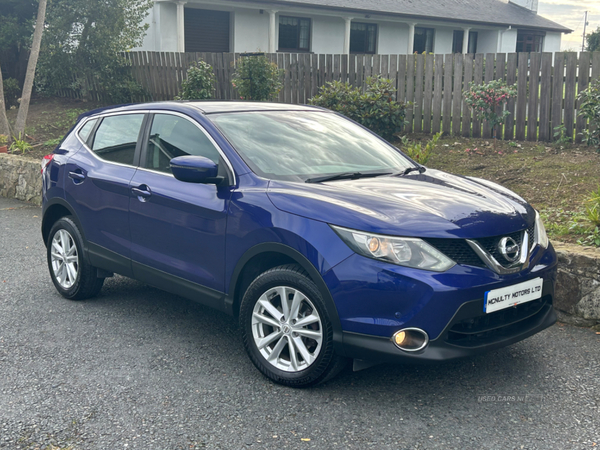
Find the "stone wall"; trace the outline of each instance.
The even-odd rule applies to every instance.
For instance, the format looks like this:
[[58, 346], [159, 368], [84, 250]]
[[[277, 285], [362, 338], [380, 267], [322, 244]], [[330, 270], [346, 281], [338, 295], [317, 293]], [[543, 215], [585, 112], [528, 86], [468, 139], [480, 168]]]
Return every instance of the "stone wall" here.
[[[560, 321], [583, 326], [596, 326], [600, 331], [600, 249], [586, 248], [580, 246], [555, 243], [555, 247], [558, 253], [559, 265], [555, 306]], [[19, 199], [40, 205], [42, 182], [40, 172], [40, 162], [30, 159], [14, 155], [0, 154], [0, 196]]]
[[15, 155], [0, 153], [0, 196], [17, 199], [33, 203], [37, 205], [41, 205], [42, 180], [40, 171], [41, 169], [41, 162]]
[[592, 326], [600, 331], [600, 249], [563, 244], [556, 244], [559, 265], [556, 296], [554, 305], [560, 321], [583, 326]]

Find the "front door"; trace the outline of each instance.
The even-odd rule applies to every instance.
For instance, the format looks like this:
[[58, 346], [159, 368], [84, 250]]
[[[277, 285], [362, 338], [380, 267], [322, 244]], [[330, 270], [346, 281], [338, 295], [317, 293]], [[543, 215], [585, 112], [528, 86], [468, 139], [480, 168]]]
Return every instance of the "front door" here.
[[228, 186], [218, 187], [213, 184], [199, 184], [182, 182], [173, 177], [169, 164], [171, 158], [186, 155], [195, 155], [208, 157], [217, 163], [221, 160], [219, 152], [213, 142], [197, 123], [180, 115], [164, 113], [153, 115], [149, 134], [139, 169], [131, 180], [130, 221], [132, 244], [132, 258], [135, 277], [150, 284], [177, 292], [177, 283], [181, 283], [182, 289], [195, 288], [189, 284], [201, 285], [216, 296], [224, 292], [225, 248], [225, 237], [230, 190]]

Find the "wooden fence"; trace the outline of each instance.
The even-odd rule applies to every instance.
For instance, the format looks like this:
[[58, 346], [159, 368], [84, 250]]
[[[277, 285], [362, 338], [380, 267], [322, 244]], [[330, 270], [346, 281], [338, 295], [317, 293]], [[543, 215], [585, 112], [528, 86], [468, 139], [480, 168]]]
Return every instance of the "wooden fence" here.
[[[337, 80], [364, 88], [366, 77], [377, 75], [392, 79], [398, 91], [397, 98], [411, 103], [407, 110], [406, 132], [444, 133], [459, 136], [491, 138], [491, 130], [477, 120], [464, 102], [463, 93], [471, 82], [480, 83], [498, 79], [517, 85], [518, 95], [507, 103], [509, 114], [506, 125], [496, 130], [497, 137], [507, 139], [552, 141], [554, 128], [564, 125], [566, 134], [581, 142], [582, 132], [588, 125], [585, 119], [577, 115], [577, 93], [586, 88], [591, 80], [600, 77], [600, 53], [568, 53], [541, 53], [414, 55], [361, 55], [301, 54], [279, 53], [266, 55], [284, 71], [283, 86], [278, 101], [289, 103], [305, 103], [318, 92], [318, 88], [328, 82]], [[216, 99], [236, 99], [238, 95], [231, 83], [231, 77], [235, 70], [235, 61], [242, 55], [229, 53], [128, 52], [124, 54], [131, 65], [131, 74], [149, 93], [153, 100], [170, 100], [176, 95], [191, 63], [201, 59], [212, 65], [217, 81], [214, 94]]]

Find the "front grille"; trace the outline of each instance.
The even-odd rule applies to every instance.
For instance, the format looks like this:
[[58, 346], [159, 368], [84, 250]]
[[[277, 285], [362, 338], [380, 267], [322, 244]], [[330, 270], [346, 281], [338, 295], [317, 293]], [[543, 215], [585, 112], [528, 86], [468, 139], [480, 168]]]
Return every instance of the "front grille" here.
[[[425, 238], [423, 239], [457, 263], [463, 265], [467, 265], [479, 267], [486, 267], [486, 265], [464, 239]], [[484, 238], [475, 239], [480, 245], [501, 264], [508, 263], [498, 250], [498, 244], [501, 239], [505, 237], [511, 237], [520, 248], [524, 234], [524, 230], [516, 232]], [[529, 237], [529, 249], [533, 243], [535, 223], [533, 224], [527, 229]]]
[[460, 239], [427, 238], [426, 241], [458, 264], [475, 266], [480, 267], [486, 267], [484, 263], [474, 251], [467, 243], [464, 239]]
[[522, 243], [523, 235], [524, 235], [523, 231], [520, 231], [512, 233], [487, 238], [483, 238], [477, 239], [477, 242], [490, 254], [500, 263], [502, 264], [507, 262], [502, 255], [498, 249], [498, 244], [501, 239], [505, 237], [511, 237], [517, 244], [520, 248]]
[[446, 337], [446, 342], [455, 345], [465, 347], [472, 347], [492, 343], [499, 340], [510, 337], [527, 328], [537, 321], [540, 314], [544, 314], [546, 310], [545, 306], [552, 301], [550, 296], [546, 296], [537, 300], [525, 303], [506, 309], [461, 320], [451, 326]]

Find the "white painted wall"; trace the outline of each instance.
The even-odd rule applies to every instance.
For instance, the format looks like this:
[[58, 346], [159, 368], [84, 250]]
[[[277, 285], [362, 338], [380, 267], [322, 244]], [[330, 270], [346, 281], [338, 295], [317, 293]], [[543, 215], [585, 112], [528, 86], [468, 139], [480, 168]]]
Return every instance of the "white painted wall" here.
[[[269, 13], [265, 10], [262, 15], [258, 9], [248, 9], [236, 8], [232, 15], [232, 51], [240, 52], [268, 51]], [[133, 50], [162, 51], [177, 51], [177, 21], [176, 4], [169, 2], [156, 1], [145, 21], [150, 25], [141, 47]], [[344, 20], [341, 16], [331, 16], [319, 15], [316, 11], [312, 13], [278, 11], [277, 24], [281, 15], [310, 18], [312, 22], [311, 33], [311, 52], [318, 54], [339, 54], [343, 52], [344, 38]], [[409, 39], [407, 24], [402, 22], [382, 21], [364, 20], [378, 24], [377, 54], [406, 54]], [[477, 53], [515, 52], [516, 48], [517, 29], [504, 30], [499, 41], [499, 30], [484, 30], [473, 28], [478, 34]], [[463, 28], [458, 24], [454, 26], [442, 26], [422, 25], [435, 28], [434, 52], [440, 54], [452, 53], [453, 30]], [[543, 42], [543, 52], [560, 52], [561, 34], [548, 32]], [[534, 0], [522, 0], [533, 4]], [[201, 2], [193, 2], [200, 6]]]
[[544, 38], [543, 43], [543, 52], [559, 52], [561, 47], [561, 33], [557, 33], [547, 32]]
[[150, 51], [177, 51], [177, 18], [176, 5], [172, 3], [156, 2], [145, 20], [150, 26], [147, 32], [141, 47], [133, 49], [135, 51], [139, 50]]
[[447, 54], [452, 53], [453, 33], [454, 29], [444, 28], [435, 28], [434, 45], [434, 53], [441, 54]]
[[517, 29], [513, 29], [507, 30], [502, 33], [501, 42], [500, 53], [514, 53], [516, 50], [517, 33]]
[[342, 17], [307, 16], [303, 17], [311, 17], [312, 21], [311, 52], [319, 54], [339, 54], [343, 53], [345, 22]]
[[479, 30], [478, 32], [477, 53], [497, 53], [498, 34], [498, 30]]
[[268, 51], [268, 39], [269, 15], [266, 10], [261, 15], [259, 10], [237, 10], [233, 13], [233, 26], [234, 30], [233, 34], [234, 52], [255, 52], [259, 50], [264, 51]]
[[384, 22], [379, 24], [378, 29], [378, 54], [405, 54], [407, 50], [408, 40], [408, 25], [403, 23]]

